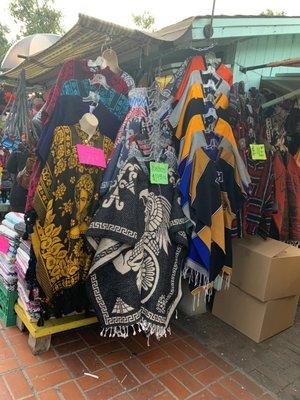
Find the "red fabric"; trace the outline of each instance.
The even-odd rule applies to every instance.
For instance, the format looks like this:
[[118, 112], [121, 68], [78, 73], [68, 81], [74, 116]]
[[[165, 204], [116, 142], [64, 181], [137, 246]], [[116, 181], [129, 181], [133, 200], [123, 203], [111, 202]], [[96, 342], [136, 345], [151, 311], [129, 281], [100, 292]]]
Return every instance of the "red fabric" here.
[[42, 170], [40, 161], [37, 159], [35, 162], [30, 179], [30, 182], [28, 190], [25, 212], [29, 211], [29, 210], [33, 209], [33, 200], [39, 180], [41, 174], [41, 170]]
[[15, 94], [14, 94], [11, 92], [5, 92], [4, 95], [4, 99], [6, 103], [6, 105], [9, 101], [13, 102], [16, 98]]
[[231, 87], [233, 83], [233, 74], [231, 70], [223, 64], [220, 64], [216, 69], [216, 73], [223, 79], [228, 82], [228, 83]]
[[204, 59], [202, 56], [196, 56], [191, 59], [191, 60], [186, 70], [180, 85], [175, 96], [174, 101], [179, 101], [182, 96], [188, 82], [190, 76], [192, 72], [196, 70], [205, 71], [206, 67]]
[[289, 239], [291, 240], [300, 241], [300, 169], [295, 160], [293, 156], [289, 155], [288, 157], [287, 170], [287, 191], [288, 195], [289, 215]]
[[287, 170], [284, 164], [280, 153], [278, 151], [274, 157], [274, 164], [275, 186], [275, 201], [277, 212], [272, 216], [275, 224], [277, 228], [280, 240], [284, 241], [288, 239], [288, 229], [287, 231], [288, 223], [288, 214], [287, 181]]
[[81, 62], [78, 60], [69, 60], [64, 64], [59, 73], [56, 83], [52, 88], [47, 99], [42, 118], [43, 125], [48, 122], [52, 114], [56, 104], [57, 99], [60, 95], [62, 87], [65, 81], [72, 79], [78, 79], [80, 80], [90, 78], [93, 74], [87, 69], [85, 60]]
[[104, 76], [105, 76], [108, 85], [114, 89], [119, 93], [121, 93], [125, 95], [127, 95], [129, 91], [129, 89], [124, 79], [120, 76], [111, 71], [109, 67], [107, 67], [103, 69], [98, 72]]

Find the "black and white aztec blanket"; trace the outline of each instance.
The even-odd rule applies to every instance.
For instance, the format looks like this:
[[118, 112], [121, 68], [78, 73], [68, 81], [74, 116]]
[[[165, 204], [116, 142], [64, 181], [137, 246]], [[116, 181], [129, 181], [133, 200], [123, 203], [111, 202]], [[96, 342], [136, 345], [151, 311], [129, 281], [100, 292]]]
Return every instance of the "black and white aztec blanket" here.
[[181, 272], [188, 243], [185, 231], [186, 220], [180, 207], [174, 170], [169, 169], [169, 183], [165, 185], [155, 185], [150, 183], [149, 177], [135, 158], [127, 162], [120, 172], [117, 182], [104, 197], [86, 234], [88, 240], [96, 252], [92, 265], [87, 286], [89, 295], [103, 329], [102, 335], [125, 337], [136, 330], [145, 332], [148, 336], [155, 335], [158, 339], [166, 335], [170, 319], [181, 297]]

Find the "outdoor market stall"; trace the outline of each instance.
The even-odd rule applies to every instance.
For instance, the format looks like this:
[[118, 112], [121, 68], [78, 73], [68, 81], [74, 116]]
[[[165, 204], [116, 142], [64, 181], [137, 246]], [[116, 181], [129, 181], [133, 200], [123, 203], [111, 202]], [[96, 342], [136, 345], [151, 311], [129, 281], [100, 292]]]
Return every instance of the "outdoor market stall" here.
[[[18, 273], [18, 303], [15, 308], [20, 329], [24, 323], [30, 332], [29, 343], [35, 353], [48, 350], [52, 333], [100, 321], [102, 336], [127, 337], [141, 331], [148, 337], [162, 338], [170, 331], [169, 324], [182, 295], [182, 277], [187, 281], [196, 307], [202, 298], [210, 300], [216, 291], [229, 287], [234, 261], [232, 254], [233, 241], [247, 234], [299, 242], [300, 204], [291, 185], [300, 181], [297, 141], [299, 134], [288, 121], [296, 113], [295, 101], [278, 115], [274, 110], [262, 111], [268, 94], [252, 90], [246, 92], [242, 84], [234, 84], [231, 70], [214, 54], [207, 50], [186, 59], [163, 88], [155, 81], [148, 87], [137, 87], [132, 75], [120, 67], [131, 59], [143, 60], [142, 53], [153, 54], [164, 46], [171, 47], [175, 36], [165, 39], [166, 32], [151, 35], [129, 30], [80, 15], [79, 22], [66, 35], [39, 55], [28, 59], [4, 76], [11, 79], [24, 69], [28, 83], [51, 87], [47, 100], [35, 119], [40, 128], [36, 149], [36, 159], [31, 171], [25, 215], [26, 232], [16, 249], [15, 263]], [[286, 165], [279, 164], [287, 132], [292, 137], [293, 149], [285, 147]], [[288, 178], [287, 190], [283, 198], [279, 187], [284, 180], [281, 174], [275, 179], [278, 164]], [[178, 37], [184, 34], [191, 21], [185, 21]], [[297, 293], [292, 292], [287, 295], [295, 298]]]

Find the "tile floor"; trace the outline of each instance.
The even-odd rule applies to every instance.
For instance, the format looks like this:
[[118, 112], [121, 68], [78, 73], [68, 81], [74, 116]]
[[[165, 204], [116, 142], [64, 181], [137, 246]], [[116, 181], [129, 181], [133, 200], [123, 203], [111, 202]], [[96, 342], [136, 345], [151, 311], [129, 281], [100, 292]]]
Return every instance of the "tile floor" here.
[[260, 343], [255, 343], [247, 337], [209, 313], [193, 317], [188, 317], [178, 312], [179, 317], [175, 322], [199, 339], [202, 344], [218, 354], [239, 368], [246, 374], [253, 379], [259, 384], [263, 385], [281, 400], [300, 400], [300, 305], [299, 305], [294, 325], [290, 328]]
[[[0, 400], [83, 400], [145, 400], [149, 399], [164, 400], [178, 399], [205, 400], [265, 400], [274, 399], [266, 390], [250, 379], [236, 367], [229, 364], [192, 337], [175, 326], [172, 336], [159, 342], [151, 340], [149, 348], [145, 337], [138, 335], [125, 340], [104, 338], [100, 337], [96, 326], [58, 334], [52, 337], [52, 346], [47, 353], [37, 356], [33, 356], [27, 345], [27, 334], [22, 333], [15, 327], [0, 330]], [[83, 374], [90, 373], [96, 375], [98, 379]]]

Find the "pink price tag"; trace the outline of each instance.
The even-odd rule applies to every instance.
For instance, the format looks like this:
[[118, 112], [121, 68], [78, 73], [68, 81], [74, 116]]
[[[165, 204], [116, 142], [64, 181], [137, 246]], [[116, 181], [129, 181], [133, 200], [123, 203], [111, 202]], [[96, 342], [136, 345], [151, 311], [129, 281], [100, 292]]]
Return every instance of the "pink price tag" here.
[[85, 164], [99, 167], [104, 168], [106, 168], [106, 161], [104, 153], [105, 152], [101, 149], [86, 145], [78, 144], [76, 145], [77, 149], [77, 152], [79, 161], [81, 164]]
[[7, 254], [9, 249], [9, 240], [3, 236], [0, 236], [0, 252], [5, 253], [3, 254]]

